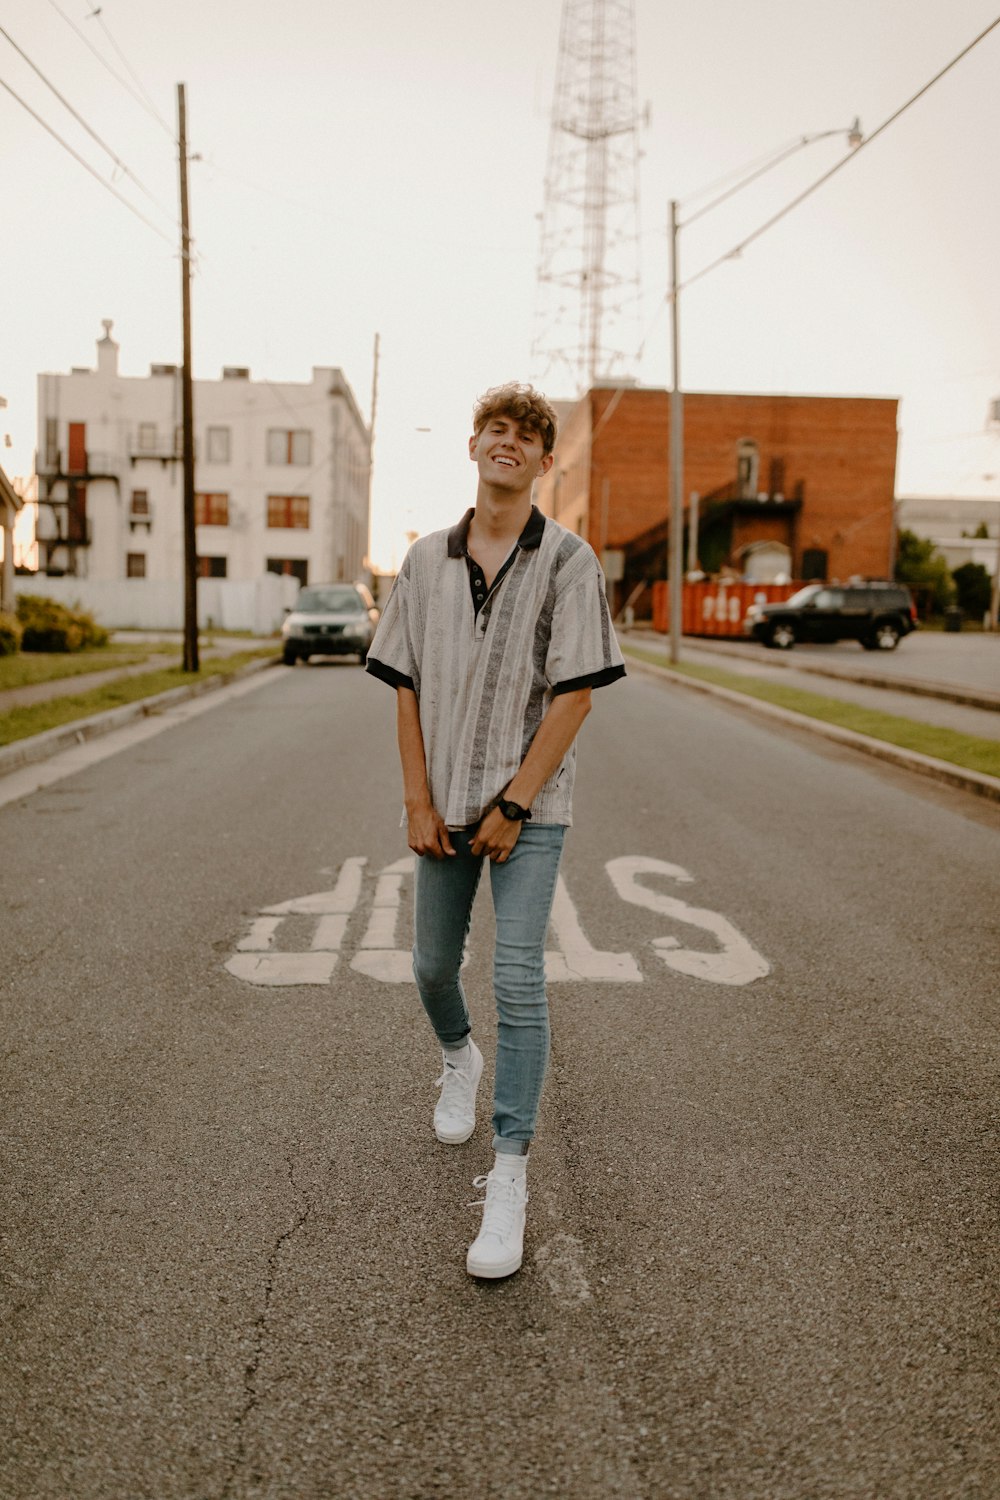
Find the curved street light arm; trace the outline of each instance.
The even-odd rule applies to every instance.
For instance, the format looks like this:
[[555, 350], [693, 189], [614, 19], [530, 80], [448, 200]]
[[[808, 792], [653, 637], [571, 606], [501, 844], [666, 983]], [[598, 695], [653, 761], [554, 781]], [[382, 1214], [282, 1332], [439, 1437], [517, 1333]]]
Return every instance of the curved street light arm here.
[[773, 154], [761, 165], [692, 214], [680, 222], [679, 228], [685, 228], [707, 214], [781, 163], [797, 153], [801, 149], [818, 141], [840, 135], [846, 135], [852, 144], [852, 150], [861, 144], [863, 138], [860, 133], [859, 123], [857, 119], [849, 129], [830, 130], [802, 136], [793, 143], [781, 149], [777, 154]]
[[783, 208], [736, 245], [677, 287], [674, 294], [694, 284], [729, 259], [737, 258], [748, 247], [827, 182], [863, 149], [869, 145], [950, 71], [1000, 24], [999, 16], [868, 136], [861, 139], [849, 153]]

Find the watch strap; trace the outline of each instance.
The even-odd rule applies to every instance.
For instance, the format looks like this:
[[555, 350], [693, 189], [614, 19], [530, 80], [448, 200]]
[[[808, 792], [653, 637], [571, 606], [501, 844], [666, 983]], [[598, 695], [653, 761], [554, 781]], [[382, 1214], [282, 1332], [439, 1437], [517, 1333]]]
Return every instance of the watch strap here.
[[517, 803], [501, 796], [497, 804], [503, 816], [510, 821], [526, 821], [531, 819], [531, 812]]

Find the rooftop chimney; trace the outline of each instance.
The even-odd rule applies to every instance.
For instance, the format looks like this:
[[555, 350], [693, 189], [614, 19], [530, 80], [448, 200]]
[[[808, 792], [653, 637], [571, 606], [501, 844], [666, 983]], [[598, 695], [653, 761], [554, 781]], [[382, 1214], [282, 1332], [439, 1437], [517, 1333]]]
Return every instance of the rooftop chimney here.
[[103, 318], [102, 325], [105, 331], [103, 337], [97, 341], [97, 367], [99, 373], [114, 376], [118, 375], [118, 359], [119, 345], [111, 338], [111, 331], [113, 327], [113, 320]]

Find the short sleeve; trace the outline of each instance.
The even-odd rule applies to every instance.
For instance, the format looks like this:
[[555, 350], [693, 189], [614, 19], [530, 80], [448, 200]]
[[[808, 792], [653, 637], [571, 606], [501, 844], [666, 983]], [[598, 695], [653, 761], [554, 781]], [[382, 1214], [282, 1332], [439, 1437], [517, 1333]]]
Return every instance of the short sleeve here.
[[546, 679], [555, 695], [589, 687], [596, 688], [613, 682], [626, 675], [623, 657], [613, 628], [605, 591], [604, 576], [596, 557], [588, 547], [581, 573], [556, 598], [545, 668]]
[[405, 567], [395, 580], [367, 656], [366, 671], [394, 688], [402, 686], [417, 691], [419, 677], [411, 640], [409, 601], [409, 583]]

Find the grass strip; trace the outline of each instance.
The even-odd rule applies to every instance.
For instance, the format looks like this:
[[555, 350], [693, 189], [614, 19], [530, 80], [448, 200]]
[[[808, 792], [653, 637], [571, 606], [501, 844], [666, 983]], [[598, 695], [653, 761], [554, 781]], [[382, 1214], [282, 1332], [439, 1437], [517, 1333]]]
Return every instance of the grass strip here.
[[146, 660], [151, 656], [169, 652], [179, 653], [179, 647], [165, 643], [134, 644], [125, 646], [115, 643], [100, 649], [70, 653], [45, 653], [23, 652], [0, 658], [0, 691], [69, 678], [97, 671], [118, 670]]
[[209, 678], [229, 678], [251, 661], [276, 655], [276, 647], [267, 647], [222, 658], [206, 660], [199, 673], [184, 672], [180, 666], [156, 669], [130, 677], [115, 680], [86, 692], [27, 706], [13, 708], [0, 716], [0, 744], [8, 744], [89, 716]]
[[[669, 665], [669, 670], [732, 690], [805, 716], [819, 720], [993, 777], [1000, 777], [1000, 742], [864, 707], [781, 684], [730, 672], [713, 666], [678, 663]], [[668, 666], [662, 655], [629, 646], [625, 655], [662, 667]]]

